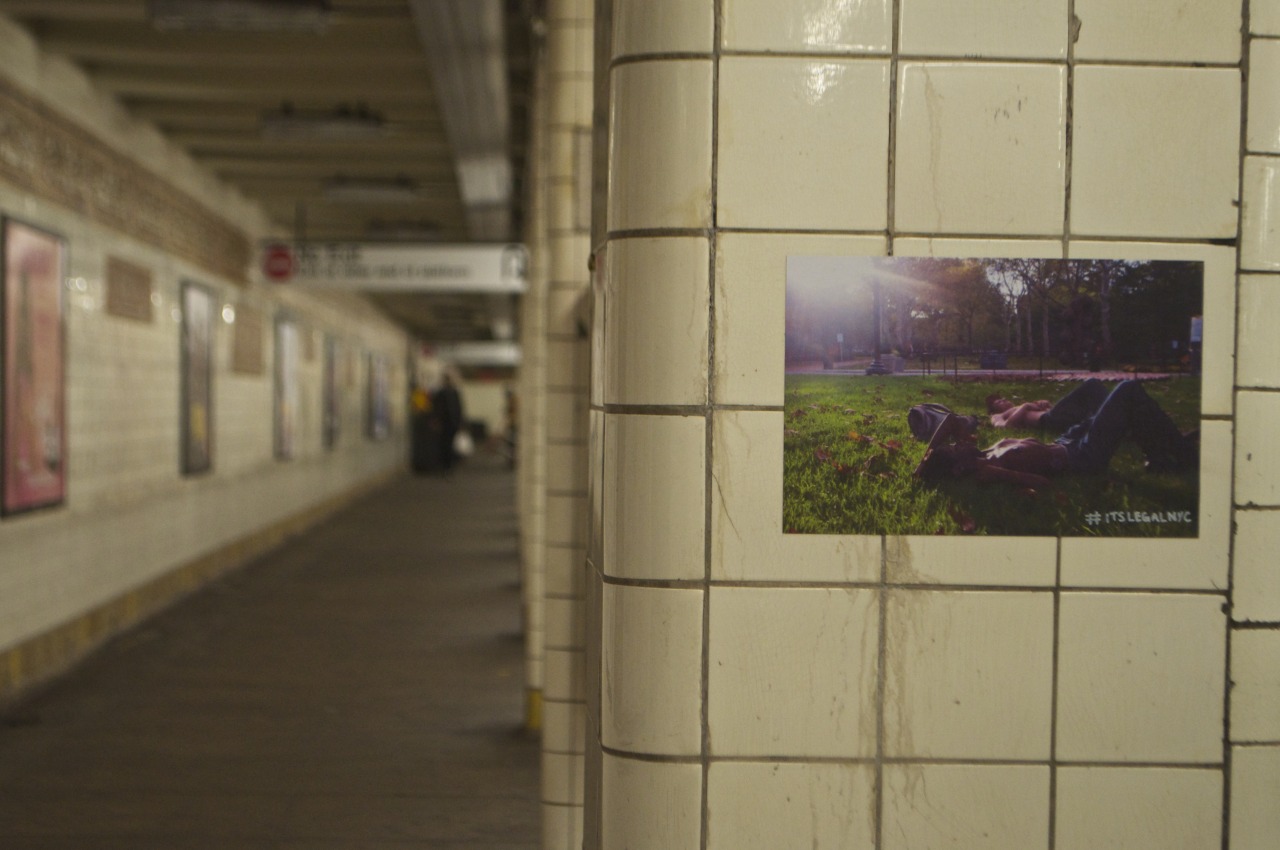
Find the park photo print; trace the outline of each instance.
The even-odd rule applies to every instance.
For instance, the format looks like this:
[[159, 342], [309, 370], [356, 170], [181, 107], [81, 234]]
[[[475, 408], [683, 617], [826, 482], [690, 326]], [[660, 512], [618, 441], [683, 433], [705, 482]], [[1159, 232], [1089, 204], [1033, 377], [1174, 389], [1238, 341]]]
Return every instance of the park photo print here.
[[1195, 538], [1198, 534], [1203, 265], [1192, 261], [790, 256], [786, 268], [783, 526], [785, 533], [820, 534], [1104, 536]]

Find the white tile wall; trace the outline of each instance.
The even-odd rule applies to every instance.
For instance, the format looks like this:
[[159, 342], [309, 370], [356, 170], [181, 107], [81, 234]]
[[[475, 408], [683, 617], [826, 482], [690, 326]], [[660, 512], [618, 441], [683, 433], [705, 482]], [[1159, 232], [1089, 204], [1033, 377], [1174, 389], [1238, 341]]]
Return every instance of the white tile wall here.
[[1046, 766], [1013, 765], [893, 764], [884, 768], [884, 807], [883, 850], [941, 850], [958, 846], [979, 850], [1004, 850], [1015, 847], [1024, 850], [1048, 848], [1049, 798], [1050, 773]]
[[1235, 63], [1240, 59], [1242, 8], [1241, 0], [1127, 0], [1123, 3], [1114, 3], [1107, 0], [1074, 0], [1074, 13], [1080, 22], [1075, 54], [1077, 60], [1144, 61], [1186, 63]]
[[1235, 517], [1234, 562], [1234, 598], [1232, 616], [1235, 621], [1280, 622], [1280, 570], [1275, 569], [1276, 553], [1280, 551], [1280, 523], [1273, 511], [1236, 511]]
[[784, 5], [770, 0], [724, 0], [722, 8], [722, 38], [724, 49], [738, 51], [845, 53], [888, 52], [892, 41], [892, 0], [871, 0], [850, 4], [834, 4], [827, 0], [799, 0]]
[[607, 478], [628, 481], [628, 487], [604, 495], [604, 565], [608, 575], [632, 579], [702, 579], [705, 574], [705, 487], [700, 484], [705, 475], [706, 421], [703, 417], [612, 415], [606, 419], [604, 468]]
[[1241, 267], [1245, 269], [1280, 272], [1280, 199], [1280, 157], [1250, 156], [1245, 159], [1243, 174], [1243, 209], [1241, 219]]
[[885, 227], [887, 185], [889, 64], [880, 60], [786, 59], [755, 57], [727, 57], [720, 62], [718, 113], [718, 171], [717, 216], [721, 226], [762, 229], [875, 230]]
[[1038, 59], [1066, 59], [1068, 31], [1064, 24], [1067, 19], [1068, 0], [921, 0], [902, 0], [900, 8], [900, 51], [903, 55]]
[[772, 850], [783, 847], [825, 847], [840, 848], [871, 847], [874, 840], [874, 775], [866, 765], [785, 763], [713, 762], [708, 772], [708, 807], [707, 850]]
[[872, 703], [876, 687], [878, 610], [875, 591], [825, 588], [762, 589], [718, 586], [711, 590], [708, 687], [708, 719], [712, 752], [717, 756], [872, 756], [876, 749], [876, 723]]
[[1223, 702], [1222, 685], [1226, 665], [1225, 634], [1226, 620], [1222, 597], [1191, 595], [1066, 593], [1060, 602], [1057, 743], [1058, 759], [1069, 761], [1220, 763], [1222, 759]]
[[715, 10], [713, 0], [619, 0], [613, 6], [613, 58], [651, 53], [710, 53], [714, 45], [714, 20]]
[[1220, 850], [1222, 827], [1222, 773], [1218, 770], [1106, 767], [1060, 767], [1057, 776], [1057, 811], [1056, 848], [1063, 850], [1092, 850], [1103, 847], [1122, 847], [1126, 850], [1165, 850], [1174, 846], [1191, 850]]
[[605, 753], [602, 781], [603, 808], [626, 813], [621, 817], [607, 820], [604, 825], [604, 847], [624, 847], [630, 850], [696, 850], [700, 847], [702, 767], [698, 764], [657, 763], [620, 758]]
[[1236, 380], [1241, 387], [1280, 389], [1280, 335], [1272, 332], [1273, 317], [1280, 314], [1280, 280], [1273, 276], [1253, 274], [1240, 276], [1238, 313], [1239, 317], [1239, 341], [1236, 362]]
[[1081, 66], [1075, 72], [1074, 90], [1071, 231], [1077, 236], [1160, 237], [1192, 239], [1231, 238], [1236, 234], [1240, 108], [1240, 73], [1234, 69]]
[[601, 671], [602, 743], [606, 746], [638, 753], [693, 756], [701, 752], [702, 591], [604, 585], [602, 667]]
[[1231, 780], [1232, 788], [1230, 822], [1230, 850], [1269, 850], [1274, 847], [1276, 835], [1280, 835], [1280, 806], [1275, 805], [1277, 788], [1280, 788], [1280, 746], [1246, 746], [1232, 748]]
[[1280, 394], [1273, 393], [1241, 391], [1237, 395], [1235, 478], [1235, 500], [1237, 504], [1274, 506], [1280, 503], [1280, 451], [1275, 447], [1274, 426], [1280, 416]]
[[905, 62], [899, 72], [895, 221], [898, 231], [917, 232], [1048, 235], [1062, 233], [1065, 196], [1065, 148], [1066, 72], [1064, 66]]
[[1049, 593], [894, 590], [889, 593], [886, 615], [884, 747], [886, 755], [895, 757], [1044, 760], [1049, 758], [1052, 720], [1053, 643], [1053, 596]]
[[[682, 227], [680, 239], [709, 239], [713, 259], [710, 306], [704, 313], [705, 276], [656, 257], [627, 257], [632, 284], [610, 283], [609, 298], [629, 299], [626, 321], [607, 321], [603, 349], [634, 345], [634, 323], [666, 324], [643, 347], [680, 347], [710, 321], [706, 362], [694, 346], [640, 394], [619, 394], [611, 377], [600, 397], [609, 416], [636, 416], [611, 404], [678, 405], [681, 416], [710, 409], [709, 479], [685, 470], [669, 475], [672, 503], [710, 498], [710, 574], [686, 580], [708, 593], [705, 679], [706, 751], [687, 754], [706, 768], [706, 847], [806, 845], [906, 847], [1221, 847], [1228, 614], [1262, 623], [1280, 619], [1271, 511], [1233, 510], [1235, 504], [1277, 505], [1269, 424], [1280, 417], [1264, 390], [1277, 387], [1269, 324], [1272, 279], [1258, 274], [1237, 292], [1237, 234], [1242, 266], [1262, 272], [1280, 269], [1272, 215], [1272, 116], [1266, 86], [1274, 44], [1253, 45], [1249, 150], [1241, 188], [1240, 0], [1073, 0], [874, 0], [858, 3], [722, 0], [716, 75], [704, 83], [699, 59], [627, 62], [612, 69], [614, 179], [643, 170], [655, 184], [639, 201], [610, 195], [611, 229]], [[878, 255], [888, 247], [895, 255], [1120, 257], [1197, 260], [1205, 263], [1200, 537], [1192, 540], [883, 537], [787, 534], [781, 522], [781, 371], [786, 257], [798, 255]], [[1246, 805], [1232, 810], [1234, 843], [1274, 844], [1273, 818], [1257, 789], [1277, 764], [1262, 757], [1233, 762]], [[1234, 662], [1250, 679], [1234, 712], [1247, 727], [1272, 690], [1270, 642]], [[704, 52], [704, 29], [631, 24], [645, 54]], [[708, 186], [702, 115], [675, 117], [706, 84], [715, 121], [715, 181]], [[1252, 30], [1280, 34], [1280, 2], [1257, 0], [1248, 6]], [[648, 86], [624, 92], [624, 72], [654, 76], [661, 64], [675, 89], [664, 101]], [[654, 489], [647, 476], [606, 472], [603, 487]], [[650, 198], [699, 198], [713, 191], [708, 211], [668, 201], [660, 216]], [[873, 70], [888, 66], [898, 85], [884, 98]], [[637, 281], [682, 279], [654, 298]], [[617, 224], [627, 209], [647, 223]], [[650, 151], [680, 162], [668, 171]]]
[[709, 242], [703, 238], [662, 237], [618, 240], [612, 243], [607, 257], [608, 271], [605, 296], [605, 333], [610, 342], [605, 353], [604, 371], [607, 402], [633, 404], [702, 404], [706, 398], [708, 348], [709, 282]]
[[1280, 630], [1238, 630], [1233, 633], [1231, 645], [1231, 739], [1237, 742], [1263, 742], [1280, 744]]
[[[613, 71], [612, 113], [610, 119], [611, 154], [609, 179], [608, 224], [610, 231], [662, 227], [704, 227], [710, 222], [712, 137], [712, 65], [710, 61], [686, 60], [643, 63], [620, 66]], [[673, 125], [681, 128], [679, 133], [668, 132]], [[664, 175], [664, 180], [653, 179], [658, 173]]]
[[1248, 97], [1246, 146], [1249, 151], [1274, 154], [1280, 152], [1280, 95], [1275, 86], [1266, 84], [1280, 76], [1280, 41], [1259, 39], [1252, 42], [1249, 53], [1248, 70], [1251, 83], [1248, 88]]

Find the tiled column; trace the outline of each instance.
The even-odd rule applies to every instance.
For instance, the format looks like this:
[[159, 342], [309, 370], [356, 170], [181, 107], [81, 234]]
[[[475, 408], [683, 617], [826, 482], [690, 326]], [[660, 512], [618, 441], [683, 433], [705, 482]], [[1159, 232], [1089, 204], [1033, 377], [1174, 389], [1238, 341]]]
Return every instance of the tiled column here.
[[1233, 594], [1230, 669], [1233, 685], [1230, 701], [1231, 778], [1230, 841], [1231, 850], [1260, 850], [1280, 843], [1280, 567], [1280, 454], [1274, 437], [1280, 417], [1280, 347], [1274, 325], [1280, 317], [1280, 102], [1280, 1], [1256, 0], [1249, 5], [1248, 76], [1240, 263], [1238, 342], [1236, 369], [1235, 538], [1232, 581]]
[[590, 361], [591, 283], [589, 260], [592, 63], [592, 9], [589, 0], [560, 0], [547, 4], [547, 72], [548, 89], [547, 164], [549, 271], [547, 302], [547, 339], [546, 614], [547, 618], [543, 748], [543, 847], [549, 850], [568, 850], [582, 846], [584, 706], [582, 680], [584, 645], [583, 612], [587, 524], [587, 461]]
[[519, 383], [517, 484], [521, 534], [522, 596], [526, 662], [526, 725], [531, 729], [541, 729], [545, 665], [546, 487], [547, 442], [546, 438], [547, 300], [549, 255], [547, 197], [547, 106], [545, 44], [535, 44], [531, 104], [526, 242], [529, 254], [528, 289], [521, 303], [522, 358]]
[[[586, 847], [740, 850], [794, 846], [905, 848], [1223, 848], [1228, 760], [1224, 742], [1231, 581], [1232, 431], [1239, 415], [1236, 502], [1280, 505], [1266, 425], [1280, 411], [1267, 394], [1233, 392], [1241, 113], [1241, 0], [972, 0], [874, 0], [858, 3], [779, 3], [774, 0], [613, 0], [603, 338], [602, 448], [591, 460], [601, 475], [601, 664], [587, 676], [600, 693], [600, 826]], [[785, 535], [781, 526], [785, 264], [789, 255], [884, 255], [1177, 259], [1203, 262], [1205, 291], [1199, 538], [1189, 540]], [[1261, 555], [1280, 543], [1265, 517], [1237, 538], [1237, 583], [1245, 552], [1257, 552], [1252, 582], [1278, 588]], [[1276, 751], [1251, 747], [1250, 775], [1235, 781], [1274, 791]], [[1260, 340], [1254, 368], [1275, 387], [1277, 351]], [[1261, 819], [1276, 817], [1259, 790], [1254, 809], [1230, 808], [1233, 817]], [[1261, 162], [1245, 166], [1247, 187], [1265, 186]], [[1250, 645], [1249, 669], [1275, 669]], [[1266, 279], [1241, 295], [1266, 299]], [[1260, 315], [1280, 318], [1280, 302], [1265, 304]], [[1276, 687], [1263, 675], [1254, 693]], [[1250, 630], [1257, 645], [1274, 633]]]

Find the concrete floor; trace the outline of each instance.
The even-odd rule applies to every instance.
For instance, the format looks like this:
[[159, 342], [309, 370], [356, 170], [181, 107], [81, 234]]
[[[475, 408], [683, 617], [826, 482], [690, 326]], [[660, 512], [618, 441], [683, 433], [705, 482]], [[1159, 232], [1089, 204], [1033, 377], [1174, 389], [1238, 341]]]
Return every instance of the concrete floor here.
[[0, 717], [0, 849], [152, 850], [448, 848], [452, 850], [533, 850], [538, 838], [538, 742], [522, 730], [523, 695], [516, 529], [510, 472], [475, 461], [451, 478], [406, 478], [341, 512], [318, 528], [118, 638], [68, 676]]

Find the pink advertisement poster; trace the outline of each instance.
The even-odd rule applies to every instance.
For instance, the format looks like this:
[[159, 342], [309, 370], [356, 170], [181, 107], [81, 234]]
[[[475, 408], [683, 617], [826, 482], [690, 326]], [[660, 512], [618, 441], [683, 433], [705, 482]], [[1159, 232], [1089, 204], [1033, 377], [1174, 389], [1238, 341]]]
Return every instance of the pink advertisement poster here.
[[4, 224], [4, 305], [3, 510], [6, 514], [59, 504], [65, 498], [65, 429], [62, 296], [66, 247], [57, 236], [9, 219]]

